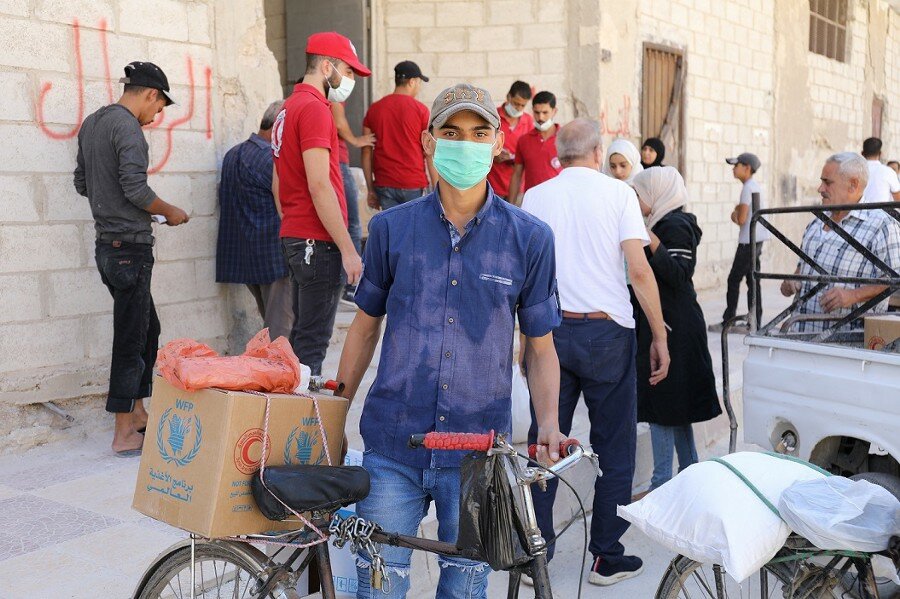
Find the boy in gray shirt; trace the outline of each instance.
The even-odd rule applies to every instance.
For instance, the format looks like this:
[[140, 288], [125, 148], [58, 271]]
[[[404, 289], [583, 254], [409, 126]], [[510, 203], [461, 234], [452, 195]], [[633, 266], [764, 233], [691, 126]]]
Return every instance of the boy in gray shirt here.
[[112, 447], [118, 456], [138, 455], [142, 448], [147, 417], [142, 398], [149, 397], [160, 329], [160, 325], [150, 292], [154, 240], [151, 227], [151, 215], [161, 215], [160, 221], [174, 227], [189, 220], [185, 211], [160, 199], [147, 183], [149, 159], [148, 149], [141, 127], [150, 123], [165, 106], [173, 103], [168, 94], [169, 86], [162, 69], [148, 62], [133, 62], [125, 67], [124, 91], [117, 103], [101, 108], [87, 117], [79, 130], [77, 164], [74, 174], [74, 185], [77, 192], [89, 199], [96, 230], [96, 262], [102, 280], [114, 299], [114, 334], [109, 388], [106, 409], [116, 415], [115, 431]]
[[[752, 214], [752, 193], [760, 193], [760, 208], [764, 207], [762, 189], [753, 177], [761, 165], [759, 158], [751, 153], [743, 153], [734, 158], [727, 158], [726, 163], [732, 165], [733, 176], [743, 184], [739, 201], [731, 215], [731, 221], [740, 227], [738, 244], [732, 267], [727, 280], [727, 303], [722, 322], [708, 326], [709, 332], [721, 332], [725, 323], [736, 315], [741, 281], [746, 279], [748, 290], [747, 300], [748, 310], [752, 309], [754, 289], [751, 284], [751, 274], [753, 267], [753, 255], [750, 243], [750, 225]], [[767, 229], [757, 226], [756, 235], [757, 256], [761, 255], [763, 241], [771, 238]], [[756, 304], [757, 323], [761, 322], [762, 312], [761, 297]]]

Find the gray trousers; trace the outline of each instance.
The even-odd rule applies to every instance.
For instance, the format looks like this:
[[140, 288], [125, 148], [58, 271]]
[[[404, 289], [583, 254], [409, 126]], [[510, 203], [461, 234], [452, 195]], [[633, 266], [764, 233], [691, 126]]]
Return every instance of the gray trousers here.
[[259, 312], [269, 330], [271, 340], [283, 336], [289, 340], [291, 339], [291, 331], [294, 321], [292, 283], [290, 277], [285, 277], [270, 284], [260, 285], [247, 284], [247, 287], [256, 301]]

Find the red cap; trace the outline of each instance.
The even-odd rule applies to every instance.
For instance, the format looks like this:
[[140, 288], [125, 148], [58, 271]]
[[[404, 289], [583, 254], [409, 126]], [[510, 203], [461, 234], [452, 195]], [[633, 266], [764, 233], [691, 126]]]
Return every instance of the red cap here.
[[360, 62], [355, 47], [347, 37], [335, 32], [321, 32], [311, 35], [307, 40], [306, 53], [331, 57], [339, 59], [347, 63], [356, 74], [365, 77], [371, 76], [371, 71]]

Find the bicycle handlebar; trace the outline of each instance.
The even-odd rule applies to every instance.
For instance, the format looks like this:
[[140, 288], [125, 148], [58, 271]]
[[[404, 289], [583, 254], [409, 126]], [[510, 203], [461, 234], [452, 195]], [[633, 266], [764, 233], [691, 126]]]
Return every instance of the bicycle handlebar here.
[[[569, 438], [559, 443], [559, 452], [560, 456], [565, 457], [573, 453], [575, 449], [581, 445], [577, 439]], [[532, 443], [528, 448], [528, 454], [531, 460], [536, 460], [537, 454], [537, 449], [538, 445]]]
[[487, 451], [494, 447], [495, 435], [493, 429], [488, 433], [483, 434], [467, 433], [450, 433], [430, 432], [426, 434], [415, 434], [410, 436], [409, 447], [414, 448], [422, 447], [437, 450], [456, 450]]

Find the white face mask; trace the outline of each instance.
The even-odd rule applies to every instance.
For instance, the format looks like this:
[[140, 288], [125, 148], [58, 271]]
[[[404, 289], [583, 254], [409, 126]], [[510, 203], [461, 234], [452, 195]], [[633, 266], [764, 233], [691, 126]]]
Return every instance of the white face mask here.
[[535, 128], [542, 132], [548, 131], [554, 124], [552, 117], [546, 121], [542, 123], [535, 122]]
[[512, 118], [517, 118], [521, 117], [524, 113], [524, 111], [517, 110], [511, 103], [507, 102], [504, 106], [504, 109], [508, 116]]
[[[330, 81], [326, 81], [329, 87], [327, 97], [330, 102], [338, 103], [346, 101], [354, 89], [355, 83], [355, 79], [340, 75], [341, 79], [339, 86], [336, 88], [332, 87]], [[334, 73], [338, 72], [332, 62]]]

